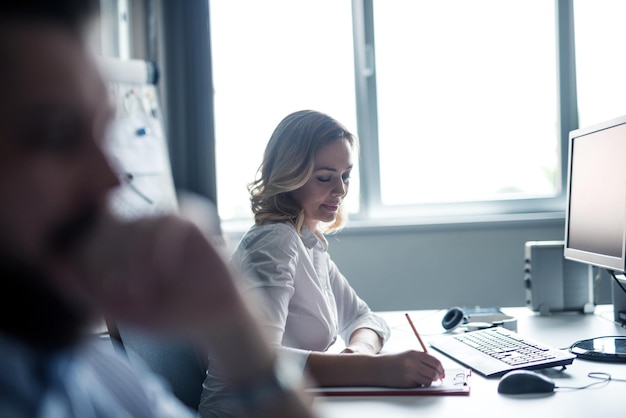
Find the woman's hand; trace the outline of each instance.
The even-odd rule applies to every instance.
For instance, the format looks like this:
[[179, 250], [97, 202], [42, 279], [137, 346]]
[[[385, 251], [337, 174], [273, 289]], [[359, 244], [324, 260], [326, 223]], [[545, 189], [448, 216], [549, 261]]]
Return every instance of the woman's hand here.
[[379, 355], [372, 358], [374, 372], [378, 374], [379, 378], [377, 385], [388, 387], [395, 387], [406, 388], [420, 386], [429, 386], [435, 381], [445, 377], [445, 372], [441, 363], [438, 359], [427, 353], [420, 351], [411, 350], [399, 353]]
[[320, 386], [376, 386], [400, 388], [407, 388], [421, 386], [430, 386], [435, 381], [445, 376], [445, 371], [440, 361], [431, 355], [421, 351], [410, 350], [400, 353], [371, 355], [373, 354], [335, 354], [323, 352], [313, 352], [308, 356], [307, 366], [314, 381]]

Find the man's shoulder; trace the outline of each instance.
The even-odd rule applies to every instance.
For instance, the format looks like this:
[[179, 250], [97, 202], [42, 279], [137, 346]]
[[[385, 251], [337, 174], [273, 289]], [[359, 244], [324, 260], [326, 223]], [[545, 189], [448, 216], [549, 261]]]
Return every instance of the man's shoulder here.
[[[160, 376], [155, 374], [146, 366], [131, 362], [128, 357], [116, 343], [105, 339], [105, 341], [92, 341], [81, 348], [82, 352], [79, 356], [86, 362], [85, 375], [92, 374], [98, 382], [97, 386], [108, 393], [107, 396], [112, 399], [118, 399], [118, 404], [121, 408], [120, 413], [128, 411], [149, 414], [156, 417], [192, 417], [191, 413], [174, 394], [167, 383]], [[98, 393], [93, 393], [93, 397], [98, 397]]]
[[[33, 416], [36, 410], [45, 415], [53, 407], [58, 416], [77, 417], [73, 405], [81, 405], [91, 408], [100, 416], [111, 416], [193, 417], [192, 413], [179, 401], [160, 378], [146, 369], [131, 365], [126, 355], [111, 342], [104, 338], [95, 337], [82, 343], [57, 353], [42, 355], [39, 350], [27, 348], [21, 351], [4, 351], [0, 363], [0, 416]], [[26, 347], [10, 339], [4, 337], [0, 334], [0, 346], [4, 349]], [[67, 396], [60, 396], [63, 392]]]

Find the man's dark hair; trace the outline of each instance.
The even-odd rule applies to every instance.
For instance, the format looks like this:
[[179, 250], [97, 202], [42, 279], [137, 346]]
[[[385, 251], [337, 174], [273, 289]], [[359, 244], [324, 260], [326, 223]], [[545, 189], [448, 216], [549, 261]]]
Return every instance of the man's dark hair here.
[[89, 20], [99, 12], [100, 6], [99, 0], [4, 0], [0, 2], [0, 22], [19, 21], [37, 23], [46, 23], [58, 25], [66, 28], [76, 34], [80, 34]]

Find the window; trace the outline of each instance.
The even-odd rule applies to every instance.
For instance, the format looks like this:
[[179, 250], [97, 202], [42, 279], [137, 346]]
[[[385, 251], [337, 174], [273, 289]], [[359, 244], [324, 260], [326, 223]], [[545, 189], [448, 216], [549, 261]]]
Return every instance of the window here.
[[626, 3], [622, 0], [597, 0], [593, 1], [575, 0], [574, 5], [578, 107], [579, 111], [579, 123], [581, 127], [588, 126], [621, 116], [626, 114], [626, 51], [623, 46], [626, 38], [626, 27], [622, 19], [626, 14]]
[[[322, 0], [311, 1], [301, 0], [212, 0], [210, 4], [211, 41], [215, 95], [216, 163], [219, 214], [222, 220], [250, 219], [249, 196], [246, 185], [254, 179], [266, 144], [273, 130], [283, 117], [297, 110], [312, 109], [324, 112], [338, 120], [356, 134], [355, 90], [351, 6], [350, 1]], [[353, 211], [358, 210], [359, 188], [358, 170], [353, 172], [347, 204]]]
[[513, 1], [489, 0], [469, 1], [465, 0], [431, 1], [397, 0], [391, 1], [374, 1], [373, 7], [376, 59], [377, 102], [381, 200], [383, 205], [392, 205], [489, 200], [507, 198], [552, 196], [559, 192], [557, 182], [559, 136], [557, 118], [555, 9], [553, 2], [542, 0], [521, 0]]
[[[558, 45], [558, 18], [571, 25], [571, 14], [556, 12], [571, 9], [570, 1], [522, 0], [391, 0], [265, 0], [211, 0], [210, 7], [215, 99], [218, 207], [222, 220], [251, 219], [246, 185], [254, 178], [265, 145], [277, 123], [290, 112], [308, 107], [329, 113], [358, 134], [361, 144], [360, 173], [354, 172], [348, 204], [354, 217], [367, 218], [399, 215], [526, 213], [546, 211], [563, 212], [563, 139], [576, 122], [559, 120], [560, 99], [576, 100], [576, 92], [560, 89], [557, 64], [563, 56], [563, 37]], [[621, 51], [617, 42], [625, 37], [617, 16], [622, 16], [620, 1], [575, 1], [576, 13], [577, 57], [581, 120], [603, 119], [619, 112], [626, 85], [618, 76], [626, 69], [622, 56], [604, 54], [598, 60], [597, 37], [610, 38], [610, 51]], [[607, 97], [597, 90], [605, 75], [618, 87], [600, 107], [598, 97]], [[614, 16], [614, 23], [605, 24], [607, 16]], [[609, 62], [616, 70], [605, 70]], [[364, 187], [359, 191], [359, 176]]]

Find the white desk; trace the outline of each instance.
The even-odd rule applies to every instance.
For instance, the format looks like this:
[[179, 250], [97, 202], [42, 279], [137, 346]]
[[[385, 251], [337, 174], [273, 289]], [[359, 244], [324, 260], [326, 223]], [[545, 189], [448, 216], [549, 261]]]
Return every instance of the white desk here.
[[[485, 378], [475, 373], [472, 377], [471, 394], [467, 396], [341, 398], [315, 398], [314, 408], [321, 418], [357, 418], [474, 417], [521, 417], [525, 418], [564, 417], [570, 418], [583, 417], [614, 418], [626, 416], [626, 382], [614, 382], [582, 390], [557, 389], [553, 394], [507, 396], [497, 393], [498, 378]], [[613, 323], [610, 307], [602, 306], [597, 308], [595, 314], [564, 313], [541, 317], [526, 308], [506, 308], [502, 311], [518, 318], [517, 332], [558, 348], [567, 347], [577, 340], [608, 335], [626, 335], [626, 330]], [[626, 363], [603, 363], [577, 359], [563, 371], [554, 368], [546, 371], [555, 381], [557, 386], [582, 386], [597, 381], [586, 376], [590, 372], [606, 372], [617, 378], [626, 379]], [[404, 311], [381, 313], [392, 329], [392, 336], [384, 352], [391, 352], [420, 347], [404, 316]], [[415, 325], [425, 341], [442, 335], [441, 318], [446, 311], [408, 311]], [[431, 353], [438, 357], [446, 367], [454, 367], [458, 364], [432, 348]]]

